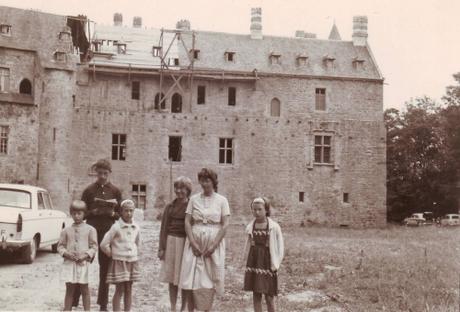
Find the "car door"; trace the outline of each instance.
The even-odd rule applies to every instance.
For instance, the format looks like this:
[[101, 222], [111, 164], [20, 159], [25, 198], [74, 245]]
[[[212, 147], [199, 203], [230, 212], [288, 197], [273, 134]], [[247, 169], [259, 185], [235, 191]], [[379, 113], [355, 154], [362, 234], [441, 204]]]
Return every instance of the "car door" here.
[[36, 220], [34, 220], [35, 226], [40, 234], [40, 244], [45, 244], [49, 241], [50, 237], [50, 227], [51, 225], [49, 221], [50, 219], [50, 211], [47, 207], [45, 201], [44, 192], [37, 192], [37, 200], [38, 216]]
[[58, 241], [60, 237], [60, 233], [62, 229], [62, 225], [64, 222], [64, 218], [63, 220], [64, 213], [61, 212], [54, 209], [50, 196], [50, 194], [46, 192], [47, 193], [43, 193], [44, 200], [45, 204], [45, 206], [49, 211], [50, 221], [49, 219], [50, 225], [51, 226], [52, 224], [52, 228], [50, 228], [50, 238], [53, 242]]

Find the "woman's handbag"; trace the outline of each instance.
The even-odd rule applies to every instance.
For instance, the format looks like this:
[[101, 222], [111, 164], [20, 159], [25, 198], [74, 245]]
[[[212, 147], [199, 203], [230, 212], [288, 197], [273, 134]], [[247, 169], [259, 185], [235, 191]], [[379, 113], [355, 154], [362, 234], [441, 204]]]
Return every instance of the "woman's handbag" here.
[[214, 298], [215, 290], [214, 288], [204, 288], [194, 289], [195, 276], [198, 262], [200, 260], [204, 263], [203, 255], [199, 257], [196, 257], [196, 261], [193, 278], [192, 285], [192, 291], [193, 295], [194, 305], [197, 310], [204, 311], [209, 311], [212, 307], [213, 302]]

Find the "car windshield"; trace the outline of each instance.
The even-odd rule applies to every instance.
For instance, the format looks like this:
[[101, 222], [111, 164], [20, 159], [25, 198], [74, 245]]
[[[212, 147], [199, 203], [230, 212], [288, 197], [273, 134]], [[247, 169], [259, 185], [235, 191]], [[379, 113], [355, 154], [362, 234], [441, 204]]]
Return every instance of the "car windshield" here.
[[30, 209], [31, 207], [31, 195], [29, 192], [18, 190], [4, 189], [0, 189], [0, 206], [4, 206], [16, 208], [23, 208]]

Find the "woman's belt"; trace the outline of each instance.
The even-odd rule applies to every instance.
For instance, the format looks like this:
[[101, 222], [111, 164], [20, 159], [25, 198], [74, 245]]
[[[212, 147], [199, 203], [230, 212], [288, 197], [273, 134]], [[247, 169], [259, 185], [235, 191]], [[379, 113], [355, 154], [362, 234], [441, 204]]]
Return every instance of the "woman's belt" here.
[[220, 222], [216, 222], [208, 219], [195, 220], [194, 218], [193, 222], [194, 226], [196, 224], [203, 225], [205, 225], [218, 226], [222, 224]]

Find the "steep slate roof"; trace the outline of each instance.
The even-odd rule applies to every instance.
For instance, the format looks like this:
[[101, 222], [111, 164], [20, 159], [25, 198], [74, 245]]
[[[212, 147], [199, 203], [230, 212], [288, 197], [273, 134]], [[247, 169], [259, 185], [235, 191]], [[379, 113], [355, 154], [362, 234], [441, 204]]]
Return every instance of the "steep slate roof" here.
[[[130, 65], [134, 68], [158, 68], [160, 65], [160, 57], [153, 57], [152, 50], [153, 46], [158, 46], [161, 33], [159, 29], [136, 28], [123, 26], [112, 26], [96, 24], [94, 28], [94, 34], [91, 41], [98, 40], [116, 40], [120, 43], [126, 44], [126, 54], [118, 54], [118, 47], [112, 44], [108, 45], [106, 41], [99, 51], [105, 53], [113, 54], [110, 58], [98, 56], [97, 51], [90, 64], [120, 66], [125, 67]], [[174, 34], [164, 33], [164, 50], [166, 50]], [[177, 45], [174, 43], [167, 55], [171, 58], [177, 57]]]
[[[272, 73], [336, 77], [375, 79], [383, 79], [380, 74], [371, 54], [367, 47], [354, 46], [352, 41], [332, 40], [305, 38], [266, 36], [261, 39], [251, 39], [249, 35], [202, 31], [195, 31], [195, 49], [200, 51], [198, 60], [193, 64], [195, 69], [218, 71], [252, 72], [255, 68], [259, 73]], [[161, 58], [153, 56], [151, 47], [159, 45], [161, 30], [157, 29], [136, 28], [121, 26], [96, 25], [93, 40], [117, 40], [127, 44], [126, 54], [118, 54], [116, 46], [102, 46], [102, 52], [111, 53], [111, 57], [96, 54], [91, 63], [97, 65], [139, 68], [159, 68]], [[182, 68], [189, 64], [188, 53], [176, 40], [168, 54], [169, 58], [179, 57]], [[163, 52], [168, 48], [174, 34], [164, 32]], [[182, 36], [188, 48], [192, 49], [191, 32], [185, 32]], [[280, 64], [272, 64], [269, 57], [274, 54], [280, 54]], [[233, 62], [226, 61], [225, 54], [228, 50], [235, 53]], [[299, 65], [297, 59], [299, 55], [307, 57], [306, 65]], [[362, 65], [358, 69], [352, 62], [357, 59], [362, 60]], [[178, 69], [176, 66], [169, 69]]]
[[[195, 61], [194, 67], [198, 69], [210, 69], [236, 71], [252, 71], [256, 68], [258, 72], [340, 77], [378, 79], [382, 78], [370, 52], [367, 47], [354, 46], [352, 41], [326, 40], [318, 39], [287, 37], [265, 36], [261, 39], [251, 39], [250, 35], [246, 35], [201, 31], [197, 31], [195, 47], [200, 50], [199, 59]], [[269, 57], [273, 52], [281, 54], [280, 64], [271, 64]], [[225, 51], [235, 51], [235, 62], [227, 62], [224, 57]], [[307, 65], [299, 66], [296, 60], [297, 55], [308, 56]], [[361, 69], [357, 69], [353, 64], [355, 57], [364, 61]], [[335, 59], [332, 66], [326, 66], [324, 60], [326, 56]], [[186, 60], [186, 55], [184, 49], [179, 49], [180, 58]], [[189, 36], [183, 39], [189, 41], [187, 45], [191, 46]]]
[[0, 35], [0, 47], [25, 50], [37, 54], [41, 66], [49, 68], [58, 68], [68, 70], [74, 70], [72, 62], [66, 62], [60, 63], [54, 61], [54, 53], [57, 51], [66, 52], [69, 59], [77, 60], [77, 56], [71, 53], [71, 42], [58, 40], [60, 31], [68, 31], [67, 23], [67, 17], [58, 15], [31, 10], [27, 10], [3, 6], [0, 6], [0, 24], [12, 25], [11, 36], [6, 36]]

